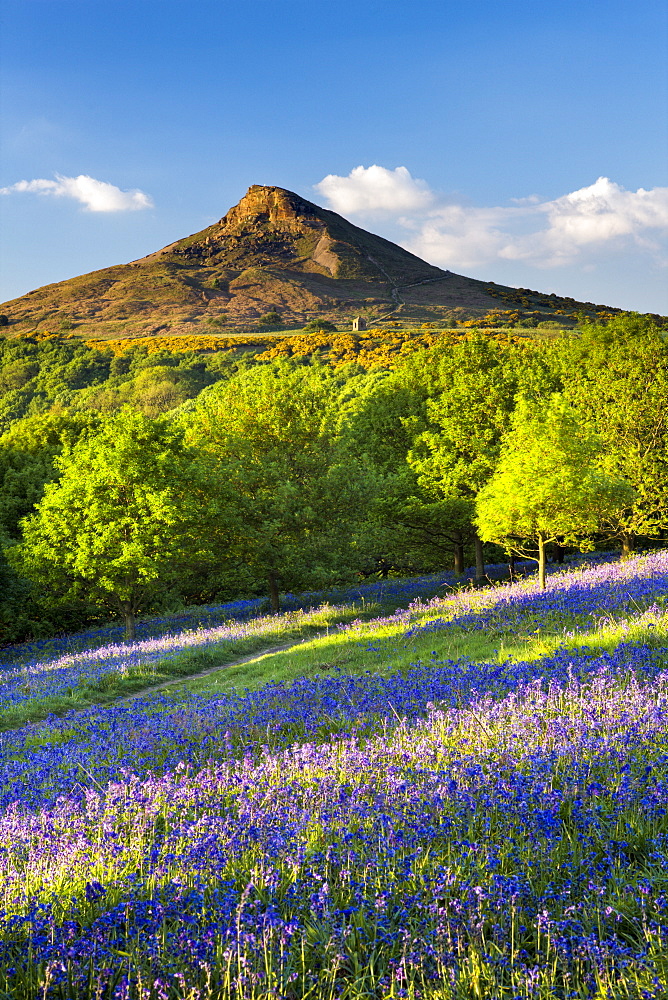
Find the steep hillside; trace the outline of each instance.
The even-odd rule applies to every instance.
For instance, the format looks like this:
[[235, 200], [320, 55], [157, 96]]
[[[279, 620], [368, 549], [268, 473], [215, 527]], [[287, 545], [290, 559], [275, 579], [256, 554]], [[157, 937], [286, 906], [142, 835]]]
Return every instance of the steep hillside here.
[[389, 241], [364, 230], [289, 191], [276, 187], [255, 185], [219, 222], [141, 259], [43, 287], [0, 306], [0, 311], [9, 318], [9, 335], [74, 328], [79, 336], [109, 337], [191, 333], [208, 329], [248, 332], [270, 310], [279, 312], [282, 326], [295, 328], [316, 317], [347, 326], [355, 314], [376, 322], [393, 316], [409, 323], [482, 317], [492, 309], [533, 310], [545, 318], [581, 307], [581, 303], [467, 278], [431, 265]]

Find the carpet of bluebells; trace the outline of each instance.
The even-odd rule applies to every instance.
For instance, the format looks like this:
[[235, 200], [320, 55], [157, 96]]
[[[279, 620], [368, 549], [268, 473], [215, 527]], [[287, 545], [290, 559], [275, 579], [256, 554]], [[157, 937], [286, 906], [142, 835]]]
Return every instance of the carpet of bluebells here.
[[[281, 610], [287, 613], [304, 612], [320, 607], [324, 602], [342, 606], [351, 604], [398, 603], [406, 605], [414, 599], [443, 592], [443, 588], [452, 588], [474, 577], [476, 571], [470, 567], [460, 577], [450, 571], [406, 579], [388, 578], [325, 591], [315, 591], [298, 594], [281, 594]], [[201, 632], [238, 623], [262, 620], [268, 610], [267, 601], [260, 597], [212, 605], [195, 607], [160, 618], [156, 617], [137, 620], [136, 631], [138, 641], [164, 639], [178, 641], [194, 632]], [[124, 645], [124, 627], [118, 623], [77, 633], [25, 643], [0, 649], [0, 668], [13, 667], [18, 661], [25, 666], [106, 647], [112, 650]], [[485, 568], [490, 578], [496, 578], [508, 572], [507, 564], [490, 564]], [[516, 562], [516, 572], [525, 575], [535, 570], [535, 562]]]
[[[544, 593], [531, 581], [454, 594], [384, 618], [398, 627], [389, 641], [409, 649], [416, 633], [434, 642], [431, 656], [388, 676], [381, 671], [386, 644], [368, 641], [368, 624], [344, 626], [365, 650], [369, 670], [356, 677], [338, 670], [237, 695], [162, 692], [45, 720], [2, 735], [0, 759], [0, 998], [151, 1000], [280, 1000], [527, 998], [662, 998], [668, 996], [668, 652], [662, 643], [668, 605], [668, 551], [620, 563], [609, 561], [551, 575]], [[563, 644], [538, 660], [447, 660], [438, 648], [453, 629], [504, 635], [548, 629], [563, 635]], [[615, 647], [569, 645], [569, 638], [615, 621], [624, 639]], [[634, 639], [638, 620], [657, 641]]]
[[[259, 599], [235, 601], [220, 605], [199, 607], [185, 612], [138, 622], [136, 642], [124, 642], [122, 626], [114, 625], [88, 630], [79, 634], [7, 647], [0, 651], [0, 713], [26, 700], [69, 695], [81, 687], [103, 686], [105, 678], [143, 675], [149, 685], [152, 665], [180, 657], [183, 653], [209, 649], [245, 640], [266, 638], [269, 643], [282, 633], [287, 636], [317, 620], [324, 601], [332, 613], [354, 604], [361, 606], [402, 601], [422, 605], [424, 595], [443, 593], [443, 587], [452, 588], [461, 580], [451, 572], [403, 580], [383, 580], [328, 592], [312, 592], [300, 595], [287, 594], [282, 597], [282, 615], [262, 613], [263, 602]], [[507, 567], [491, 566], [490, 573], [498, 573]], [[531, 564], [523, 564], [524, 571], [531, 572]]]
[[[431, 603], [441, 608], [444, 588], [452, 590], [461, 586], [461, 578], [450, 572], [405, 580], [383, 580], [328, 592], [311, 592], [299, 595], [283, 595], [281, 615], [263, 614], [261, 599], [245, 600], [201, 607], [177, 614], [138, 622], [136, 642], [124, 642], [122, 626], [112, 625], [68, 636], [7, 647], [0, 651], [0, 714], [26, 700], [70, 695], [79, 688], [103, 687], [105, 679], [141, 674], [150, 685], [151, 666], [179, 657], [183, 654], [245, 640], [266, 637], [269, 643], [282, 633], [286, 636], [317, 621], [324, 601], [331, 612], [342, 611], [352, 604], [360, 606], [404, 601], [405, 609], [375, 622], [407, 624], [430, 606], [424, 595], [436, 595]], [[466, 605], [459, 596], [456, 602], [448, 602], [448, 613], [466, 620]], [[518, 563], [517, 570], [529, 576], [536, 567], [531, 562]], [[507, 569], [506, 565], [487, 566], [490, 579]], [[485, 628], [484, 619], [478, 616], [479, 628]]]

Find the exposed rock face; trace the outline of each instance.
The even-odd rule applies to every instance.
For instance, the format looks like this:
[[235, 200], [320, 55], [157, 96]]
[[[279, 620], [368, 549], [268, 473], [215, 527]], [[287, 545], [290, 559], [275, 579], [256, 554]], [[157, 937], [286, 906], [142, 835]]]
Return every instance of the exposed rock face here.
[[325, 268], [334, 276], [337, 274], [339, 259], [331, 249], [333, 245], [333, 240], [324, 232], [312, 253], [313, 261]]
[[252, 185], [239, 203], [228, 211], [219, 224], [226, 234], [239, 233], [265, 226], [276, 231], [300, 232], [307, 228], [323, 228], [325, 222], [319, 216], [317, 207], [299, 196], [282, 188]]
[[[281, 188], [253, 185], [239, 203], [228, 211], [219, 222], [220, 230], [215, 239], [219, 240], [221, 236], [234, 236], [241, 237], [260, 232], [307, 236], [318, 235], [318, 240], [310, 255], [311, 260], [332, 276], [336, 276], [339, 260], [332, 248], [335, 243], [326, 230], [327, 224], [322, 215], [323, 210], [290, 191]], [[304, 255], [297, 253], [295, 259], [304, 261]], [[279, 248], [274, 240], [274, 253]]]
[[276, 187], [253, 185], [242, 199], [217, 223], [202, 232], [164, 248], [166, 255], [207, 265], [218, 264], [241, 272], [250, 267], [276, 268], [349, 280], [368, 282], [385, 286], [383, 297], [387, 297], [388, 287], [447, 276], [445, 272], [425, 262], [392, 243], [355, 226], [335, 213], [321, 208], [292, 192]]

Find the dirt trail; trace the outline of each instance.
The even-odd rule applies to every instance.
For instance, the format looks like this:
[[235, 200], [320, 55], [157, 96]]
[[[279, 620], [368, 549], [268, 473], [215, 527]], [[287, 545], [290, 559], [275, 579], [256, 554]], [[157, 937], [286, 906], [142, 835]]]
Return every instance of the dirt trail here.
[[318, 635], [299, 640], [277, 645], [256, 651], [248, 655], [207, 669], [196, 673], [173, 678], [156, 685], [144, 688], [117, 700], [120, 702], [132, 700], [165, 688], [203, 677], [227, 668], [253, 661], [262, 657], [298, 646], [305, 642], [322, 637]]

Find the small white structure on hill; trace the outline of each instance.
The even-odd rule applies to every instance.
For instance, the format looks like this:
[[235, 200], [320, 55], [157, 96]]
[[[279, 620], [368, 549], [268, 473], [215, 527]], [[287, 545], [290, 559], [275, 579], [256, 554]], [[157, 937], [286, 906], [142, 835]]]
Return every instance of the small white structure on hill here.
[[352, 324], [352, 330], [357, 331], [366, 330], [367, 326], [366, 321], [363, 317], [358, 316], [353, 319]]

